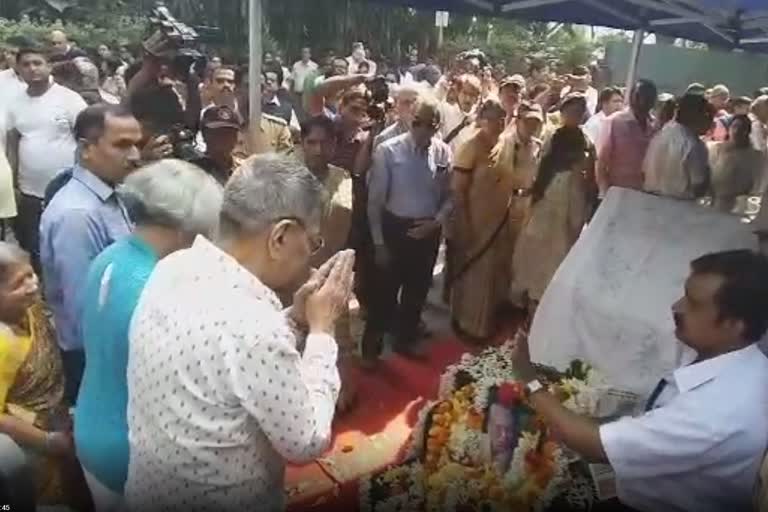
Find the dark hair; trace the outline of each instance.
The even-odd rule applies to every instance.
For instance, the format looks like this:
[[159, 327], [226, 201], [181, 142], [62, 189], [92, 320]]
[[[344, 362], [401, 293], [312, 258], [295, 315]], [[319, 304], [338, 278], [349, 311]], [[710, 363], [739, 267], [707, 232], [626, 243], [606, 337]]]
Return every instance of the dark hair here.
[[703, 113], [713, 113], [713, 108], [707, 99], [703, 96], [699, 94], [687, 93], [680, 98], [678, 104], [677, 113], [675, 117], [676, 121], [683, 125], [688, 125], [697, 121]]
[[304, 139], [313, 131], [311, 130], [318, 128], [326, 131], [327, 135], [331, 138], [333, 137], [335, 130], [333, 121], [328, 117], [324, 115], [318, 115], [306, 119], [306, 120], [301, 123], [301, 138]]
[[369, 100], [368, 94], [366, 92], [359, 89], [353, 89], [344, 93], [342, 97], [341, 104], [343, 107], [355, 101], [362, 100], [367, 103]]
[[540, 164], [538, 173], [532, 188], [532, 198], [535, 203], [542, 199], [548, 187], [558, 172], [570, 171], [570, 166], [577, 161], [576, 155], [582, 155], [590, 148], [585, 135], [580, 127], [562, 127], [555, 131], [552, 137], [549, 150], [543, 157]]
[[478, 107], [476, 116], [478, 120], [487, 118], [489, 114], [496, 113], [502, 118], [506, 118], [506, 113], [504, 109], [499, 100], [492, 98], [486, 100]]
[[573, 68], [572, 75], [575, 76], [584, 77], [590, 74], [590, 73], [589, 69], [585, 66], [581, 65], [578, 65]]
[[544, 61], [540, 60], [533, 60], [529, 65], [528, 69], [530, 75], [534, 72], [538, 72], [543, 71], [547, 66], [548, 68], [548, 63]]
[[752, 106], [753, 100], [745, 95], [740, 97], [736, 97], [729, 100], [729, 107], [733, 108], [740, 105], [743, 106]]
[[[118, 69], [122, 66], [122, 61], [118, 58], [114, 56], [110, 55], [102, 60], [103, 67], [105, 67], [107, 72], [109, 76], [116, 74]], [[106, 78], [105, 76], [101, 78]]]
[[603, 89], [600, 94], [598, 104], [596, 110], [596, 114], [603, 110], [603, 104], [610, 101], [615, 95], [620, 95], [623, 99], [623, 92], [619, 87], [615, 86], [610, 86]]
[[30, 46], [28, 47], [20, 48], [17, 53], [16, 58], [17, 63], [20, 63], [23, 57], [30, 54], [41, 55], [48, 63], [50, 60], [48, 52], [41, 47], [37, 46]]
[[730, 141], [730, 128], [733, 124], [737, 122], [741, 122], [745, 128], [744, 129], [742, 134], [743, 138], [739, 142], [738, 146], [744, 148], [751, 147], [751, 142], [750, 137], [752, 130], [752, 122], [748, 115], [736, 115], [727, 120], [726, 126], [729, 130], [728, 138]]
[[768, 329], [768, 258], [758, 253], [748, 250], [730, 251], [708, 254], [691, 262], [692, 274], [697, 275], [707, 274], [720, 276], [725, 280], [715, 295], [714, 301], [718, 308], [721, 319], [734, 319], [743, 321], [745, 325], [744, 340], [751, 342], [758, 342]]
[[277, 78], [278, 86], [282, 86], [284, 80], [284, 76], [283, 71], [281, 66], [277, 64], [273, 61], [270, 62], [266, 64], [265, 63], [262, 73], [265, 79], [267, 73], [275, 73]]
[[534, 100], [543, 93], [547, 92], [551, 89], [550, 85], [544, 83], [540, 83], [535, 85], [527, 91], [527, 95], [530, 100]]
[[85, 140], [89, 142], [95, 142], [104, 134], [106, 121], [107, 116], [120, 117], [133, 117], [131, 112], [126, 106], [120, 105], [113, 105], [101, 103], [87, 107], [77, 117], [74, 127], [74, 135], [76, 140]]

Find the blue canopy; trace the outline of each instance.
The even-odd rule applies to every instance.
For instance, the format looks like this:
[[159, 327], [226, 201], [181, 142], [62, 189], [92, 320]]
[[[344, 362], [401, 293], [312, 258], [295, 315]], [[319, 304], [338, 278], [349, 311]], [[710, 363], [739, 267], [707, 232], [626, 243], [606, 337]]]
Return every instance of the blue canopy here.
[[768, 51], [768, 0], [380, 0], [385, 2], [399, 4], [421, 9], [440, 10], [480, 15], [507, 17], [539, 21], [571, 23], [609, 27], [628, 30], [644, 29], [650, 32], [696, 41], [727, 48], [741, 48], [751, 51]]

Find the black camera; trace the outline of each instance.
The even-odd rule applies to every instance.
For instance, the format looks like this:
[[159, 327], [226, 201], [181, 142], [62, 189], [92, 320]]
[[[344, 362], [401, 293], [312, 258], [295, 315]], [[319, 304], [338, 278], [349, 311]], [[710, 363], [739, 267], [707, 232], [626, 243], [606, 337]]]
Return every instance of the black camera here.
[[369, 106], [367, 112], [369, 118], [375, 123], [384, 122], [386, 114], [392, 107], [389, 85], [384, 76], [378, 76], [366, 82], [369, 99]]
[[150, 26], [155, 32], [143, 43], [144, 49], [153, 56], [171, 61], [173, 70], [176, 75], [183, 78], [187, 76], [191, 69], [201, 70], [205, 68], [206, 58], [198, 49], [200, 41], [200, 36], [196, 29], [176, 19], [162, 1], [158, 1], [149, 18]]
[[200, 159], [204, 157], [203, 153], [198, 150], [196, 146], [195, 135], [193, 131], [182, 125], [173, 125], [168, 133], [169, 141], [173, 148], [173, 156], [178, 159], [190, 162]]

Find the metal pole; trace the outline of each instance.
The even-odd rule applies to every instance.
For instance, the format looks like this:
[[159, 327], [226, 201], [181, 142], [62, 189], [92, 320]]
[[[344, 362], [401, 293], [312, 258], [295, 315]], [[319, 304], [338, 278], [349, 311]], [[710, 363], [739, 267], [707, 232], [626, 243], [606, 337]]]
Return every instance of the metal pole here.
[[444, 44], [444, 28], [442, 25], [438, 27], [438, 33], [437, 48], [441, 50]]
[[631, 96], [631, 92], [637, 79], [639, 60], [642, 46], [645, 36], [645, 30], [641, 28], [634, 31], [632, 49], [632, 53], [630, 59], [627, 77], [625, 98], [628, 105]]
[[250, 141], [252, 145], [256, 144], [261, 136], [261, 120], [262, 100], [261, 96], [262, 40], [262, 0], [249, 0], [249, 125]]

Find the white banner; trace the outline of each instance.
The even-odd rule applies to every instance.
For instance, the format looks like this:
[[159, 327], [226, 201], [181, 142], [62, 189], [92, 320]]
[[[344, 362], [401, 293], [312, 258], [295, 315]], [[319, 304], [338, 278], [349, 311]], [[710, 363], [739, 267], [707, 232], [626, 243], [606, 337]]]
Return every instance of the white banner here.
[[690, 361], [691, 351], [676, 340], [670, 306], [682, 296], [691, 261], [707, 253], [740, 248], [756, 248], [756, 240], [748, 224], [743, 224], [738, 217], [717, 212], [691, 202], [659, 197], [625, 189], [611, 188], [595, 216], [556, 273], [541, 301], [529, 336], [533, 361], [565, 369], [572, 359], [582, 359], [591, 364], [616, 388], [646, 396], [664, 374]]
[[435, 27], [447, 27], [449, 23], [449, 12], [445, 11], [436, 11], [435, 22]]

